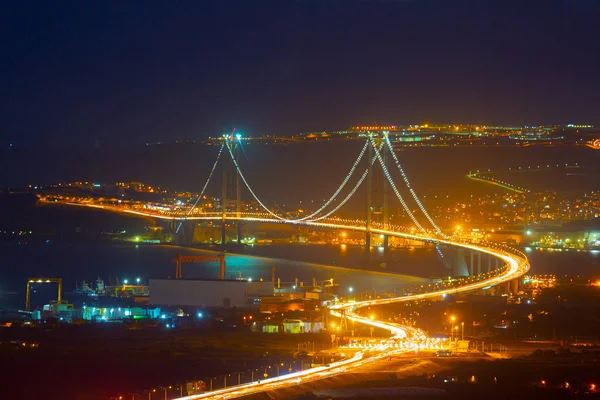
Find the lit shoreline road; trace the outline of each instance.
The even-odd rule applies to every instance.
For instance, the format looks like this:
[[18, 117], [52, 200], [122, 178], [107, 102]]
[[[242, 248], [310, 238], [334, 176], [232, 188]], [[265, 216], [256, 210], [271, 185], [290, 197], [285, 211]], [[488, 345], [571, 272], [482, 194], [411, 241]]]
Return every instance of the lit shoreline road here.
[[522, 188], [517, 187], [510, 184], [493, 180], [482, 175], [470, 174], [466, 176], [470, 179], [483, 182], [489, 184], [493, 185], [509, 190], [516, 192], [514, 193], [522, 194], [527, 192], [527, 190]]
[[394, 355], [397, 355], [411, 351], [406, 349], [394, 349], [387, 351], [385, 345], [371, 350], [380, 352], [371, 356], [366, 356], [364, 352], [358, 352], [353, 357], [329, 364], [326, 366], [317, 367], [281, 376], [258, 381], [200, 394], [181, 397], [177, 400], [216, 399], [231, 399], [271, 390], [278, 389], [302, 383], [307, 383], [341, 373], [343, 373], [350, 369], [357, 368], [366, 364], [381, 360]]
[[[344, 309], [345, 317], [353, 321], [389, 330], [397, 337], [406, 338], [424, 339], [426, 335], [417, 329], [392, 323], [374, 320], [356, 315], [351, 311], [355, 308], [361, 308], [366, 306], [387, 304], [440, 297], [446, 294], [453, 294], [480, 289], [484, 287], [516, 279], [528, 271], [529, 265], [526, 259], [503, 250], [486, 248], [481, 246], [460, 243], [461, 247], [479, 251], [498, 257], [506, 262], [508, 266], [504, 274], [455, 288], [394, 298], [342, 303], [330, 307], [332, 315], [341, 317]], [[395, 355], [411, 351], [410, 349], [400, 349], [383, 346], [372, 350], [380, 353], [366, 358], [364, 352], [359, 352], [349, 359], [330, 364], [326, 366], [318, 367], [278, 377], [250, 383], [207, 393], [182, 397], [181, 400], [209, 399], [227, 399], [234, 398], [309, 382], [347, 371], [351, 369]], [[372, 230], [376, 233], [386, 233], [382, 230]], [[449, 241], [439, 241], [444, 243], [455, 244]]]
[[[486, 246], [435, 238], [427, 234], [423, 236], [412, 233], [399, 232], [387, 229], [371, 228], [370, 233], [405, 238], [415, 240], [451, 245], [485, 253], [505, 261], [505, 270], [499, 275], [453, 288], [393, 298], [385, 298], [356, 302], [339, 303], [330, 307], [332, 315], [341, 317], [342, 313], [350, 320], [391, 331], [395, 337], [421, 340], [426, 338], [425, 334], [414, 328], [358, 316], [352, 311], [362, 307], [436, 298], [445, 295], [472, 291], [514, 280], [525, 274], [529, 269], [529, 264], [525, 254], [491, 242]], [[294, 385], [320, 379], [410, 350], [384, 346], [371, 350], [379, 352], [369, 357], [362, 351], [356, 353], [353, 357], [323, 366], [263, 380], [204, 393], [179, 398], [185, 400], [208, 399], [225, 399], [234, 398]], [[367, 228], [362, 221], [336, 218], [331, 218], [324, 222], [277, 219], [255, 214], [252, 216], [226, 217], [232, 221], [238, 220], [252, 222], [283, 223], [317, 227], [361, 231], [365, 232]], [[185, 217], [179, 217], [162, 214], [147, 213], [116, 207], [91, 204], [73, 203], [65, 203], [69, 205], [87, 206], [117, 212], [124, 212], [147, 217], [172, 220], [222, 220], [222, 216], [216, 215]]]

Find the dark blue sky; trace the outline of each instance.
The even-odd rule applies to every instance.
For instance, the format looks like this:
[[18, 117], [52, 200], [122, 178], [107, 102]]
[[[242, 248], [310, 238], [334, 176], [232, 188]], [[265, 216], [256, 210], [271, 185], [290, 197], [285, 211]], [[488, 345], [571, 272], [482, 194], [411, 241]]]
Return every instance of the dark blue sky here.
[[0, 145], [63, 144], [92, 145], [97, 136], [103, 145], [177, 139], [199, 139], [236, 127], [254, 135], [265, 133], [293, 134], [299, 131], [343, 128], [355, 123], [471, 122], [476, 123], [600, 123], [600, 0], [531, 1], [373, 0], [193, 0], [187, 1], [108, 1], [4, 2], [1, 7], [0, 120]]

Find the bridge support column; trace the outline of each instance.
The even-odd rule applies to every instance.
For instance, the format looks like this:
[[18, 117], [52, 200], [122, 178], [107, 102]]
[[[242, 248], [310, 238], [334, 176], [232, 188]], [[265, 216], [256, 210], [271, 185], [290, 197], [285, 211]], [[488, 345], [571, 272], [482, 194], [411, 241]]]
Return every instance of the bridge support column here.
[[389, 237], [386, 233], [386, 235], [384, 235], [383, 241], [384, 255], [387, 255], [389, 246]]
[[492, 256], [488, 254], [487, 257], [487, 272], [490, 273], [492, 269], [491, 263], [492, 259]]
[[221, 223], [221, 244], [224, 245], [226, 244], [226, 223], [227, 222], [223, 221]]
[[455, 247], [453, 261], [453, 277], [467, 276], [469, 272], [465, 260], [465, 250], [460, 247]]
[[[191, 245], [193, 242], [195, 226], [196, 225], [194, 222], [186, 221], [174, 221], [174, 225], [175, 227], [173, 231], [174, 233], [173, 238], [173, 242], [180, 245]], [[176, 231], [178, 227], [180, 231]], [[179, 228], [179, 224], [182, 226]]]
[[509, 282], [510, 284], [511, 293], [513, 294], [517, 294], [519, 290], [519, 279], [515, 279]]
[[474, 259], [475, 253], [473, 250], [470, 250], [470, 255], [469, 272], [469, 276], [473, 276], [475, 273], [475, 263]]
[[482, 271], [481, 270], [481, 252], [477, 252], [477, 262], [476, 266], [477, 268], [476, 275], [480, 275]]
[[241, 222], [238, 222], [236, 227], [237, 229], [237, 243], [240, 244], [241, 244], [243, 238], [242, 235]]

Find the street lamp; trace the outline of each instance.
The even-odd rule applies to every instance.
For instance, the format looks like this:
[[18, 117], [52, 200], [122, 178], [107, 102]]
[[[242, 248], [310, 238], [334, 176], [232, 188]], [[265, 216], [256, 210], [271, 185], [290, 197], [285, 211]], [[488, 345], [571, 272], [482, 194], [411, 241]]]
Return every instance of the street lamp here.
[[464, 341], [464, 322], [461, 322], [461, 340]]
[[136, 281], [139, 285], [141, 279], [138, 277], [136, 280]]
[[454, 339], [454, 326], [455, 316], [451, 316], [451, 340], [453, 343]]
[[351, 293], [353, 292], [353, 287], [349, 287], [348, 291]]

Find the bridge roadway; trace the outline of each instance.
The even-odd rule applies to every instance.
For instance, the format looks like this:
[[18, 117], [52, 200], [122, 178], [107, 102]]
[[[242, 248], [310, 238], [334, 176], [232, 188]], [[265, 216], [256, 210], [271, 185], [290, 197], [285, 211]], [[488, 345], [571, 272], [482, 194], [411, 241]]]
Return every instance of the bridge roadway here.
[[[472, 291], [514, 280], [525, 274], [529, 269], [529, 264], [525, 255], [517, 250], [493, 243], [479, 245], [445, 239], [439, 239], [432, 236], [403, 232], [380, 228], [370, 228], [371, 233], [405, 238], [415, 240], [445, 244], [482, 252], [498, 258], [505, 262], [505, 267], [501, 274], [480, 281], [468, 283], [463, 286], [425, 293], [415, 294], [393, 298], [385, 298], [356, 302], [339, 303], [330, 307], [331, 314], [340, 318], [344, 313], [346, 318], [356, 322], [388, 330], [396, 337], [405, 339], [413, 343], [421, 343], [427, 336], [418, 329], [384, 321], [373, 320], [356, 314], [354, 310], [364, 307], [418, 300], [434, 299], [442, 296]], [[212, 399], [229, 399], [317, 380], [387, 358], [394, 355], [411, 351], [410, 347], [400, 349], [386, 345], [382, 345], [369, 351], [359, 351], [349, 358], [323, 366], [258, 381], [201, 394], [182, 397], [181, 400]], [[260, 216], [227, 216], [227, 220], [236, 221], [295, 224], [315, 227], [362, 231], [366, 231], [366, 225], [357, 225], [361, 221], [335, 218], [329, 219], [325, 222], [277, 219]], [[222, 220], [222, 216], [214, 215], [186, 217], [158, 214], [105, 206], [89, 205], [96, 208], [102, 208], [110, 211], [125, 212], [153, 218], [177, 220]], [[80, 203], [68, 203], [72, 205], [85, 205]]]
[[[440, 241], [442, 242], [484, 252], [495, 256], [505, 261], [507, 269], [501, 275], [455, 288], [394, 298], [379, 299], [357, 302], [340, 303], [330, 307], [332, 315], [341, 317], [344, 309], [346, 318], [361, 323], [391, 331], [395, 337], [404, 338], [415, 343], [419, 343], [425, 339], [426, 335], [418, 329], [384, 321], [373, 320], [355, 314], [353, 310], [361, 307], [437, 298], [446, 294], [453, 294], [471, 291], [498, 284], [518, 278], [528, 271], [529, 265], [526, 257], [498, 248], [490, 248], [462, 243], [456, 243], [449, 241]], [[413, 351], [415, 347], [401, 349], [385, 346], [381, 346], [372, 350], [371, 354], [361, 351], [349, 358], [331, 364], [281, 376], [250, 383], [197, 395], [193, 395], [180, 398], [182, 400], [211, 399], [228, 399], [241, 397], [256, 393], [273, 390], [321, 379], [337, 374], [402, 353]], [[387, 233], [381, 229], [374, 233]]]

